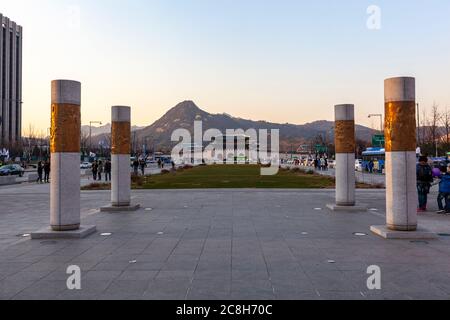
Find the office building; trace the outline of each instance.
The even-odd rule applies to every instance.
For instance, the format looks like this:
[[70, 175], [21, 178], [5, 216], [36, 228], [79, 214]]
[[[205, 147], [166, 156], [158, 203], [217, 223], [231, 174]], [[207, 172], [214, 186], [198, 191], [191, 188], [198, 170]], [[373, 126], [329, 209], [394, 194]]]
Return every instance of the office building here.
[[21, 140], [22, 120], [22, 27], [0, 13], [1, 28], [0, 37], [0, 123], [0, 147], [10, 147]]

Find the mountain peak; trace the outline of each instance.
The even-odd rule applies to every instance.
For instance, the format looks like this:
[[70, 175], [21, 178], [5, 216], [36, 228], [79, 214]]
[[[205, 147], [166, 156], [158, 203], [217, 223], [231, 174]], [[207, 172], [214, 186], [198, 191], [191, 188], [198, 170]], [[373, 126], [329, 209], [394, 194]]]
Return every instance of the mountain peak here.
[[186, 100], [178, 104], [167, 112], [165, 116], [161, 120], [166, 122], [171, 122], [176, 121], [185, 120], [189, 122], [193, 121], [200, 116], [204, 116], [208, 114], [200, 109], [194, 102], [190, 100]]
[[181, 110], [179, 109], [186, 110], [200, 110], [200, 108], [191, 100], [186, 100], [176, 105], [172, 110]]

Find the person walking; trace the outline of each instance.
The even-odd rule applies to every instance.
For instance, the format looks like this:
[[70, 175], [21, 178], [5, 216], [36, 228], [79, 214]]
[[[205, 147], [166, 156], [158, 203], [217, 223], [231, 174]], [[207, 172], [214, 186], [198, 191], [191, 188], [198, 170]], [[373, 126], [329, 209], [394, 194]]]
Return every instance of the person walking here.
[[138, 173], [139, 169], [139, 162], [137, 159], [133, 161], [133, 171], [135, 176], [138, 176], [139, 172]]
[[370, 174], [371, 172], [371, 175], [374, 171], [374, 163], [371, 159], [368, 164], [368, 170]]
[[145, 176], [145, 171], [146, 163], [144, 159], [140, 159], [139, 162], [140, 167], [142, 175], [143, 176]]
[[[439, 210], [436, 212], [439, 214], [446, 214], [450, 213], [450, 164], [448, 164], [447, 167], [443, 168], [443, 173], [440, 177], [439, 187], [438, 204]], [[444, 208], [443, 201], [444, 199], [445, 201], [445, 206]]]
[[424, 156], [419, 157], [419, 163], [416, 168], [417, 180], [417, 188], [419, 201], [418, 212], [427, 212], [427, 198], [430, 191], [431, 185], [433, 181], [433, 178], [431, 166], [428, 163], [428, 158]]
[[108, 159], [105, 163], [104, 169], [105, 175], [105, 180], [106, 182], [111, 181], [111, 174], [112, 166], [110, 161]]
[[42, 161], [39, 161], [37, 167], [37, 171], [38, 177], [36, 182], [42, 184], [43, 182], [43, 171], [44, 167], [43, 166]]
[[44, 181], [45, 183], [49, 183], [50, 181], [49, 182], [50, 177], [51, 165], [49, 161], [47, 160], [44, 165]]
[[325, 167], [325, 160], [326, 159], [322, 158], [320, 160], [320, 170], [323, 171], [324, 171]]
[[102, 179], [102, 174], [104, 170], [104, 167], [102, 161], [99, 161], [98, 166], [98, 181], [101, 181]]
[[92, 172], [94, 181], [98, 180], [97, 179], [98, 168], [98, 164], [97, 161], [94, 161], [93, 165], [92, 166]]

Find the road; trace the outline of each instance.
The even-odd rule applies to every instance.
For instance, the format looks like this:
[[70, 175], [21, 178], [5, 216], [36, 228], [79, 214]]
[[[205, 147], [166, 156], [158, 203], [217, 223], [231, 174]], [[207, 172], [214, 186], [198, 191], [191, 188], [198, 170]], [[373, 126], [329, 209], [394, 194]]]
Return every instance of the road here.
[[[356, 172], [356, 178], [357, 182], [371, 185], [375, 185], [385, 187], [386, 184], [385, 179], [385, 175], [377, 174], [373, 174], [360, 172]], [[291, 168], [298, 167], [302, 169], [309, 170], [307, 169], [313, 170], [318, 174], [322, 175], [327, 176], [335, 177], [336, 173], [335, 169], [329, 169], [325, 171], [318, 170], [314, 170], [314, 168], [310, 167], [299, 166], [289, 165], [282, 165], [283, 168]]]
[[[90, 170], [81, 169], [80, 172], [81, 186], [85, 186], [90, 184], [94, 182], [94, 180], [90, 172]], [[37, 173], [36, 169], [32, 169], [30, 170], [26, 170], [26, 171], [23, 177], [19, 178], [19, 177], [16, 178], [16, 182], [22, 184], [28, 184], [26, 183], [34, 184], [35, 182], [36, 181], [29, 182], [29, 178], [32, 176], [37, 174]], [[156, 164], [154, 165], [150, 165], [150, 166], [146, 168], [145, 172], [148, 176], [148, 174], [153, 175], [157, 175], [161, 173], [161, 168], [160, 170]], [[130, 171], [134, 170], [130, 166]], [[104, 178], [104, 173], [102, 176], [103, 180]]]

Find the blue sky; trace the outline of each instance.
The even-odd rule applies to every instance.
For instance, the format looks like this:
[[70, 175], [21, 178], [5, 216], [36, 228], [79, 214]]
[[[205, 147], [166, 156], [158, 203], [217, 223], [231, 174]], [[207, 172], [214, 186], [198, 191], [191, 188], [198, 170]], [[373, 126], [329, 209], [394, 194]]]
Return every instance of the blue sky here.
[[[186, 0], [182, 1], [104, 0], [15, 0], [1, 2], [0, 12], [24, 26], [24, 127], [32, 122], [44, 130], [49, 124], [49, 82], [56, 78], [70, 78], [83, 82], [83, 121], [100, 120], [108, 123], [111, 105], [124, 104], [133, 106], [133, 123], [140, 125], [150, 124], [178, 102], [188, 99], [194, 100], [199, 106], [213, 113], [225, 112], [239, 117], [300, 124], [320, 119], [333, 119], [333, 105], [341, 103], [355, 103], [358, 123], [376, 127], [379, 121], [367, 119], [368, 113], [383, 113], [383, 82], [386, 77], [405, 75], [417, 77], [417, 100], [426, 108], [436, 102], [443, 109], [450, 106], [450, 0], [411, 1], [319, 0], [314, 1], [290, 0]], [[367, 9], [371, 4], [381, 8], [381, 30], [369, 30]]]

